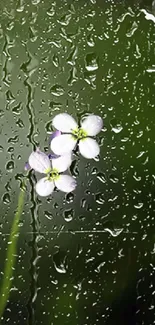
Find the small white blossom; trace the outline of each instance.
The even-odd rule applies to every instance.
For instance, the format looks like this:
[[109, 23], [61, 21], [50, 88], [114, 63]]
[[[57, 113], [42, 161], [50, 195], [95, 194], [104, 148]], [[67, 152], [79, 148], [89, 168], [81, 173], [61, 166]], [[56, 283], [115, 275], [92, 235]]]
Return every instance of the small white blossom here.
[[42, 173], [46, 175], [46, 176], [38, 181], [36, 185], [36, 192], [41, 196], [46, 196], [50, 195], [53, 191], [55, 186], [60, 190], [67, 193], [72, 191], [74, 190], [76, 186], [76, 182], [75, 180], [72, 176], [68, 175], [62, 175], [61, 173], [65, 171], [70, 167], [72, 160], [71, 153], [69, 153], [63, 156], [56, 158], [50, 160], [48, 156], [44, 153], [38, 149], [34, 152], [32, 152], [29, 158], [28, 162], [31, 168], [40, 173]]
[[96, 140], [92, 138], [98, 134], [101, 130], [103, 126], [103, 122], [102, 118], [96, 115], [90, 115], [82, 120], [79, 127], [73, 117], [66, 113], [62, 113], [55, 116], [53, 120], [53, 126], [58, 130], [64, 133], [66, 133], [52, 139], [51, 144], [51, 149], [54, 153], [58, 155], [62, 155], [71, 152], [75, 147], [78, 142], [80, 152], [84, 157], [89, 159], [94, 158], [99, 154], [100, 150], [99, 146]]

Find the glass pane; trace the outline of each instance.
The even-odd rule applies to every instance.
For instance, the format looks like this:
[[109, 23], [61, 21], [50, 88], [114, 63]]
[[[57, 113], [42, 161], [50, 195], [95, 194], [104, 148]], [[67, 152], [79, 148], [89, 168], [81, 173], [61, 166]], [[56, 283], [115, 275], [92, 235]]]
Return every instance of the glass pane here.
[[[154, 129], [155, 123], [154, 100], [154, 76], [155, 4], [148, 1], [128, 1], [120, 2], [95, 0], [85, 1], [50, 0], [12, 1], [4, 0], [1, 5], [0, 42], [1, 53], [0, 66], [1, 81], [0, 86], [0, 126], [1, 136], [0, 140], [1, 212], [0, 222], [1, 230], [1, 262], [0, 266], [2, 286], [9, 236], [17, 207], [20, 188], [24, 175], [28, 175], [26, 186], [24, 207], [19, 224], [19, 236], [17, 243], [16, 260], [13, 268], [11, 287], [5, 310], [2, 316], [2, 324], [57, 325], [61, 323], [74, 325], [119, 324], [154, 324], [154, 255], [155, 251], [154, 236], [154, 185], [155, 181], [154, 162]], [[100, 146], [100, 157], [92, 160], [83, 158], [78, 151], [74, 154], [70, 172], [77, 180], [77, 187], [75, 191], [67, 194], [57, 190], [50, 196], [43, 198], [36, 194], [35, 185], [41, 176], [33, 171], [24, 171], [25, 163], [32, 151], [37, 147], [50, 155], [50, 135], [53, 131], [52, 118], [63, 111], [69, 113], [79, 122], [82, 117], [89, 114], [95, 114], [101, 116], [104, 122], [103, 130], [96, 138]]]

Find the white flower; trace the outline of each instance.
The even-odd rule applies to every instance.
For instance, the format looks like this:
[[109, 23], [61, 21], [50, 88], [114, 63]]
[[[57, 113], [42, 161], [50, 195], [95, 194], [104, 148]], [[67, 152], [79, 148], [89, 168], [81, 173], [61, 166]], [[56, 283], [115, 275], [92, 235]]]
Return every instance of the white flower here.
[[94, 139], [90, 138], [97, 135], [101, 130], [103, 126], [103, 122], [102, 118], [96, 115], [90, 115], [82, 120], [79, 127], [73, 117], [66, 113], [62, 113], [55, 116], [53, 120], [53, 126], [58, 130], [64, 133], [66, 133], [52, 139], [51, 144], [51, 149], [55, 154], [62, 155], [71, 152], [75, 147], [78, 142], [80, 152], [84, 157], [89, 159], [94, 158], [99, 154], [100, 150], [98, 143]]
[[31, 168], [38, 172], [45, 174], [46, 174], [46, 176], [38, 181], [36, 185], [36, 192], [41, 196], [46, 196], [50, 195], [53, 191], [55, 186], [60, 190], [64, 192], [70, 192], [74, 190], [76, 186], [76, 182], [74, 178], [72, 176], [68, 175], [63, 175], [59, 173], [61, 173], [68, 169], [71, 164], [72, 160], [71, 153], [69, 153], [65, 155], [58, 158], [55, 158], [51, 160], [50, 161], [49, 157], [38, 149], [34, 152], [32, 152], [29, 158], [28, 162]]

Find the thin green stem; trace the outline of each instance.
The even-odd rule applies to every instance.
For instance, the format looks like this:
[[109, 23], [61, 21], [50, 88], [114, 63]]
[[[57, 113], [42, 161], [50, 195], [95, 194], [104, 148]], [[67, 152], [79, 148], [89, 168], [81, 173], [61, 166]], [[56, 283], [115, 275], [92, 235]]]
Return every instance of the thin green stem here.
[[17, 245], [18, 238], [19, 234], [18, 235], [19, 225], [19, 221], [23, 210], [24, 202], [25, 191], [21, 188], [19, 196], [18, 201], [17, 211], [16, 211], [12, 226], [11, 231], [8, 242], [7, 254], [4, 269], [4, 273], [0, 290], [0, 320], [3, 314], [9, 297], [11, 287], [13, 276], [14, 266], [16, 261]]

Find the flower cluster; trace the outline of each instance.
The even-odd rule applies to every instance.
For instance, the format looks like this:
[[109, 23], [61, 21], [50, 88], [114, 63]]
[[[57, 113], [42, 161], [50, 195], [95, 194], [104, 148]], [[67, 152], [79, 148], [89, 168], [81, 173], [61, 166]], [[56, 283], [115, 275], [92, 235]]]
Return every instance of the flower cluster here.
[[55, 116], [53, 120], [53, 125], [57, 130], [52, 134], [50, 146], [53, 153], [49, 155], [47, 155], [38, 149], [32, 153], [29, 157], [28, 162], [29, 167], [35, 171], [45, 175], [45, 176], [38, 181], [36, 185], [36, 192], [41, 196], [46, 196], [50, 195], [53, 191], [55, 187], [60, 190], [67, 193], [71, 192], [75, 189], [77, 184], [75, 179], [71, 175], [63, 174], [70, 166], [72, 162], [72, 152], [77, 145], [80, 153], [86, 158], [89, 159], [95, 158], [99, 154], [100, 150], [98, 143], [92, 137], [96, 136], [101, 130], [103, 126], [103, 122], [100, 116], [94, 115], [90, 115], [84, 118], [81, 122], [79, 127], [73, 117], [66, 113], [62, 113]]

